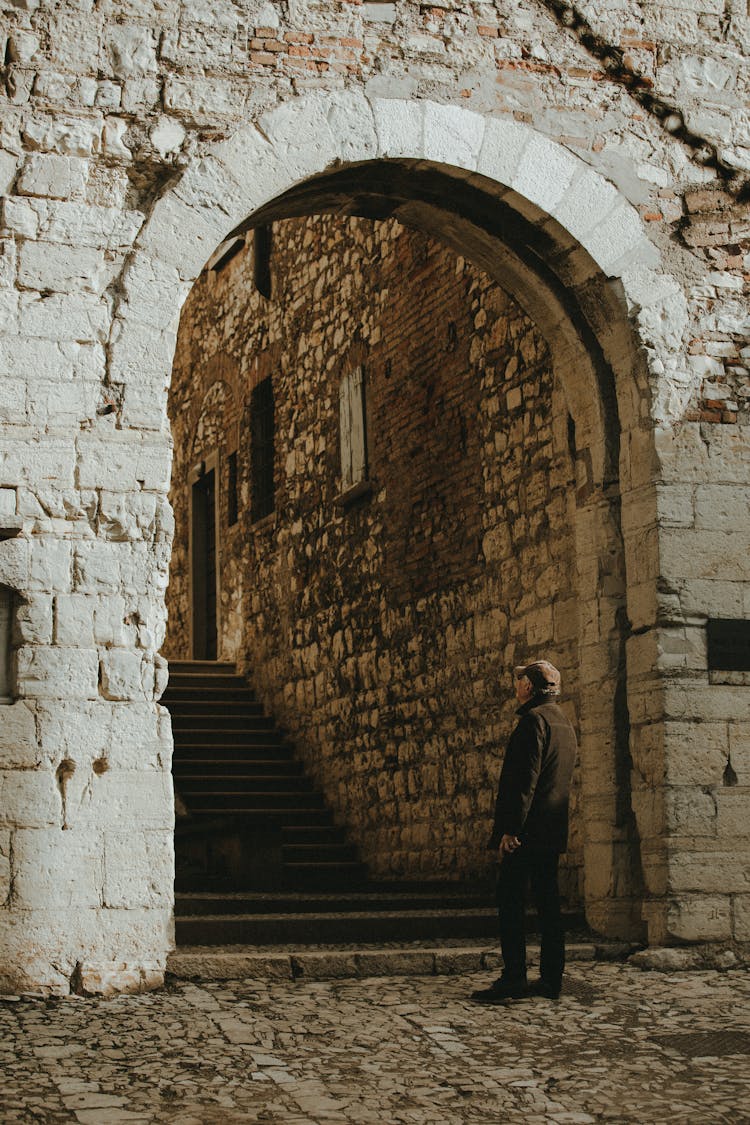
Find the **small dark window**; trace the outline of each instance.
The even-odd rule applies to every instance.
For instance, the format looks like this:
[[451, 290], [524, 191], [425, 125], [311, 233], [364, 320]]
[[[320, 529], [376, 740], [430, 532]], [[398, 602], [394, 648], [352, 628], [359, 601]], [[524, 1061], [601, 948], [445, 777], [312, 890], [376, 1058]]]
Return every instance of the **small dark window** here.
[[232, 526], [236, 524], [238, 520], [238, 485], [237, 452], [233, 451], [228, 456], [227, 502], [227, 513], [228, 525]]
[[750, 672], [750, 621], [739, 619], [708, 619], [707, 624], [708, 656], [708, 671], [714, 670], [734, 672]]
[[251, 514], [254, 522], [273, 512], [275, 504], [274, 475], [274, 402], [271, 378], [266, 378], [253, 389], [251, 397], [251, 467], [252, 489]]
[[266, 298], [270, 300], [272, 292], [271, 268], [272, 230], [271, 225], [263, 225], [254, 229], [254, 249], [253, 266], [254, 284], [259, 293]]
[[11, 701], [11, 639], [12, 627], [13, 593], [9, 588], [0, 585], [0, 703], [6, 703]]

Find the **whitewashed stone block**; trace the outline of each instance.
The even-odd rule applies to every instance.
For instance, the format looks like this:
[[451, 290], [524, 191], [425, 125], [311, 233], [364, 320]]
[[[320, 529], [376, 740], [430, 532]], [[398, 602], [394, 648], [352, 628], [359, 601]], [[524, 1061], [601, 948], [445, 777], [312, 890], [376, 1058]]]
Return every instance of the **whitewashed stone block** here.
[[117, 547], [102, 541], [96, 541], [75, 545], [73, 564], [73, 583], [76, 592], [93, 593], [118, 593], [121, 579], [121, 564]]
[[553, 217], [579, 241], [590, 231], [606, 218], [620, 200], [620, 196], [615, 186], [603, 176], [591, 169], [584, 169], [569, 186], [564, 195], [552, 210]]
[[18, 605], [15, 617], [16, 634], [19, 641], [24, 644], [48, 644], [52, 642], [53, 626], [52, 599], [51, 595], [37, 594], [32, 600]]
[[102, 695], [109, 700], [123, 700], [142, 698], [141, 677], [141, 657], [139, 653], [113, 649], [106, 653], [100, 661], [100, 676]]
[[731, 901], [728, 895], [716, 896], [686, 896], [670, 903], [667, 913], [667, 924], [671, 936], [679, 941], [724, 941], [732, 938]]
[[671, 722], [665, 724], [664, 736], [666, 775], [667, 783], [675, 785], [721, 785], [728, 749], [728, 732], [726, 723], [703, 723], [699, 724]]
[[29, 584], [31, 551], [28, 539], [14, 538], [0, 542], [0, 584], [18, 591], [27, 589]]
[[155, 34], [151, 28], [131, 25], [115, 25], [107, 37], [105, 48], [111, 65], [113, 76], [122, 79], [157, 71]]
[[19, 694], [26, 697], [59, 699], [64, 698], [93, 699], [98, 696], [98, 659], [96, 651], [66, 647], [48, 646], [22, 646], [17, 653]]
[[123, 290], [127, 305], [127, 313], [123, 312], [123, 323], [122, 328], [126, 328], [130, 316], [134, 317], [137, 323], [162, 330], [175, 327], [175, 321], [189, 288], [189, 283], [181, 278], [176, 267], [168, 265], [157, 258], [146, 255], [138, 255], [123, 273]]
[[742, 942], [750, 941], [750, 893], [748, 894], [740, 894], [733, 896], [732, 902], [733, 916], [733, 935], [736, 940]]
[[89, 167], [87, 160], [81, 158], [49, 154], [33, 154], [27, 158], [20, 175], [17, 188], [21, 194], [27, 195], [66, 199], [82, 196], [85, 190]]
[[176, 334], [173, 328], [158, 329], [146, 324], [135, 326], [132, 321], [126, 323], [118, 318], [115, 322], [110, 353], [110, 373], [115, 382], [127, 384], [132, 383], [151, 386], [167, 383], [174, 353]]
[[526, 146], [534, 138], [534, 133], [529, 127], [505, 118], [491, 118], [487, 120], [483, 142], [477, 165], [477, 171], [495, 180], [499, 183], [510, 186]]
[[422, 152], [424, 147], [424, 107], [418, 100], [406, 101], [399, 99], [374, 98], [372, 102], [379, 154], [384, 157], [411, 156]]
[[104, 861], [101, 837], [94, 833], [85, 833], [58, 828], [19, 829], [14, 833], [13, 872], [15, 898], [19, 907], [26, 910], [52, 911], [74, 909], [93, 909], [100, 906], [103, 890]]
[[580, 169], [580, 160], [562, 147], [539, 135], [532, 135], [524, 148], [510, 185], [517, 192], [546, 212], [552, 213], [557, 205], [564, 197], [575, 175]]
[[34, 541], [31, 559], [29, 585], [32, 589], [50, 592], [66, 592], [70, 589], [71, 581], [72, 545], [70, 541], [63, 540], [43, 539]]
[[9, 195], [16, 175], [18, 164], [18, 159], [16, 155], [3, 149], [0, 149], [0, 194]]
[[19, 311], [19, 325], [21, 332], [29, 336], [58, 340], [73, 338], [78, 341], [91, 340], [106, 342], [109, 332], [109, 310], [105, 300], [89, 295], [52, 294], [46, 297], [36, 294], [23, 294]]
[[273, 146], [275, 158], [284, 165], [291, 182], [299, 181], [330, 166], [340, 155], [340, 144], [332, 130], [329, 118], [329, 98], [316, 92], [295, 103], [283, 103], [263, 115], [260, 120], [261, 127]]
[[112, 767], [94, 779], [89, 789], [90, 800], [86, 806], [82, 805], [76, 810], [77, 822], [80, 828], [98, 825], [114, 831], [127, 832], [132, 831], [132, 824], [137, 823], [141, 831], [150, 832], [156, 830], [166, 832], [173, 830], [174, 824], [172, 778], [168, 773], [156, 770], [143, 771], [121, 770]]
[[25, 243], [21, 248], [19, 256], [18, 277], [22, 285], [32, 289], [71, 292], [81, 289], [89, 292], [100, 293], [107, 278], [101, 251], [87, 247], [73, 248], [47, 243]]
[[37, 744], [35, 713], [32, 707], [26, 702], [19, 700], [12, 704], [0, 706], [0, 769], [7, 770], [16, 769], [25, 771], [33, 769], [39, 764], [40, 754]]
[[645, 238], [640, 219], [634, 208], [623, 200], [595, 227], [580, 239], [583, 246], [592, 256], [604, 273], [611, 275], [627, 257], [631, 255], [631, 260], [622, 265], [622, 269], [633, 268], [636, 264], [650, 268], [658, 265], [659, 257], [655, 247]]
[[733, 533], [747, 521], [750, 510], [750, 488], [739, 485], [721, 484], [697, 485], [695, 492], [695, 522], [697, 528], [705, 528], [724, 533]]
[[706, 854], [702, 852], [685, 852], [672, 855], [669, 862], [669, 878], [670, 890], [679, 895], [684, 892], [714, 895], [718, 887], [726, 894], [747, 893], [750, 883], [750, 879], [745, 854], [735, 847], [732, 851], [711, 852]]
[[424, 153], [426, 158], [441, 163], [471, 170], [476, 168], [484, 137], [485, 122], [482, 116], [456, 106], [432, 104], [427, 105], [424, 116]]
[[29, 199], [17, 198], [4, 198], [2, 206], [3, 225], [17, 236], [31, 238], [36, 238], [39, 230], [39, 216]]
[[0, 771], [0, 828], [44, 828], [61, 824], [61, 799], [55, 777], [51, 771], [42, 769], [13, 769]]
[[169, 889], [173, 875], [173, 841], [171, 833], [154, 831], [143, 833], [134, 838], [132, 831], [106, 833], [104, 843], [104, 890], [103, 905], [107, 908], [130, 909], [140, 907], [162, 906], [167, 908], [171, 906]]
[[93, 617], [96, 603], [90, 596], [83, 594], [58, 595], [55, 599], [55, 642], [59, 645], [93, 648], [94, 642]]

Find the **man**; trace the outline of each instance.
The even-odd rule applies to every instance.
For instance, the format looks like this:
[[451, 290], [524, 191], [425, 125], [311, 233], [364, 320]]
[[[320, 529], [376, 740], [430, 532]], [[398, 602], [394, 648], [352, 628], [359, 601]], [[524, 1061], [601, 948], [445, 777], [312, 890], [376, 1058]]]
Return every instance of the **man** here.
[[[509, 740], [499, 782], [493, 829], [488, 846], [496, 853], [499, 862], [497, 892], [504, 973], [491, 987], [471, 994], [474, 1001], [493, 1004], [528, 995], [540, 995], [556, 1000], [560, 993], [565, 958], [564, 935], [560, 906], [557, 871], [559, 856], [567, 847], [569, 790], [578, 747], [573, 728], [555, 700], [560, 692], [560, 673], [550, 662], [543, 660], [515, 668], [515, 689], [519, 720]], [[530, 883], [538, 911], [541, 937], [540, 981], [529, 988], [526, 975], [525, 910], [526, 887]]]

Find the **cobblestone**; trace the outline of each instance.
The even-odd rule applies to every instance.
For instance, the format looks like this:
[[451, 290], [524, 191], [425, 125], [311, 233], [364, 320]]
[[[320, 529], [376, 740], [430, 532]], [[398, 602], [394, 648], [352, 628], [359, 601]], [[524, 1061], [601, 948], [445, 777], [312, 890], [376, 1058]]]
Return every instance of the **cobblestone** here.
[[19, 998], [0, 1003], [0, 1058], [4, 1125], [32, 1122], [110, 1125], [121, 1122], [190, 1125], [274, 1122], [280, 1125], [339, 1123], [390, 1125], [450, 1125], [463, 1122], [580, 1125], [590, 1122], [687, 1123], [749, 1122], [750, 979], [745, 971], [648, 974], [628, 964], [578, 962], [571, 965], [560, 1002], [531, 999], [491, 1008], [470, 1004], [467, 994], [486, 983], [490, 974], [292, 982], [265, 980], [177, 984], [167, 991], [105, 1000]]

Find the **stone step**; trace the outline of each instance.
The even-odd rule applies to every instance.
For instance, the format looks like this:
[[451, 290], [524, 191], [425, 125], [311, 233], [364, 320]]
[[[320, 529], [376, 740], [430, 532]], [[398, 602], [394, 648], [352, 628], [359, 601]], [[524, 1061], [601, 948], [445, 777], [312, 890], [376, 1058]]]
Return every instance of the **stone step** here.
[[[308, 889], [348, 891], [367, 881], [367, 870], [354, 848], [333, 824], [333, 816], [288, 743], [242, 679], [223, 669], [203, 675], [203, 668], [185, 665], [174, 671], [163, 699], [171, 714], [174, 739], [173, 766], [179, 813], [176, 829], [176, 885], [182, 890], [243, 888], [290, 890], [302, 886]], [[282, 837], [282, 831], [294, 829], [297, 835]], [[316, 835], [298, 835], [313, 829]]]
[[173, 720], [173, 725], [185, 725], [189, 719], [194, 723], [196, 718], [202, 717], [217, 730], [224, 727], [235, 728], [243, 726], [248, 720], [252, 720], [252, 724], [269, 729], [274, 728], [274, 720], [263, 713], [262, 705], [255, 701], [208, 699], [202, 698], [183, 699], [166, 702]]
[[267, 742], [257, 742], [252, 746], [178, 746], [174, 748], [173, 768], [192, 767], [204, 762], [213, 764], [227, 762], [254, 764], [262, 762], [297, 762], [292, 749], [287, 742], [282, 742], [278, 745], [271, 745]]
[[204, 677], [182, 677], [175, 681], [171, 680], [161, 699], [162, 703], [171, 707], [173, 703], [192, 700], [197, 697], [211, 701], [226, 700], [257, 703], [257, 698], [254, 691], [248, 687], [240, 677], [216, 677], [211, 678], [214, 682], [208, 683]]
[[[445, 944], [410, 944], [402, 946], [379, 946], [366, 942], [349, 947], [337, 945], [313, 948], [300, 944], [279, 948], [260, 948], [252, 945], [202, 946], [179, 946], [167, 959], [167, 972], [180, 979], [217, 980], [262, 979], [271, 980], [319, 980], [380, 977], [452, 975], [485, 971], [498, 976], [502, 966], [502, 960], [496, 940], [490, 939], [481, 943], [470, 941]], [[566, 957], [569, 962], [626, 960], [634, 948], [628, 944], [595, 940], [583, 940], [567, 943]], [[539, 946], [530, 942], [527, 948], [530, 966], [538, 966]]]
[[247, 685], [243, 676], [239, 676], [234, 673], [226, 673], [218, 672], [208, 675], [201, 673], [179, 672], [171, 672], [166, 691], [175, 691], [179, 687], [183, 690], [204, 691], [231, 690], [242, 691], [246, 690]]
[[345, 842], [346, 837], [343, 829], [337, 826], [323, 827], [307, 826], [303, 825], [297, 826], [292, 825], [282, 828], [281, 836], [282, 844], [307, 843], [307, 844], [320, 843]]
[[426, 940], [433, 941], [443, 938], [490, 938], [497, 934], [497, 910], [492, 907], [450, 910], [356, 911], [322, 914], [302, 913], [183, 915], [175, 918], [176, 945], [266, 944], [300, 942], [308, 944], [366, 941], [370, 942]]
[[180, 772], [176, 774], [177, 788], [181, 796], [190, 803], [189, 798], [196, 794], [231, 794], [242, 800], [249, 795], [262, 795], [269, 792], [276, 794], [283, 792], [306, 794], [313, 792], [313, 782], [301, 772], [288, 775], [267, 771], [261, 774], [252, 774], [235, 772], [209, 773]]
[[326, 808], [322, 795], [312, 792], [257, 790], [242, 791], [234, 788], [214, 791], [200, 790], [187, 794], [180, 788], [180, 793], [185, 798], [189, 811], [206, 813], [224, 811], [229, 815], [241, 814], [262, 818], [266, 813], [278, 810], [313, 811]]
[[184, 835], [195, 834], [205, 835], [205, 828], [200, 822], [212, 818], [225, 825], [230, 818], [239, 826], [244, 823], [253, 828], [265, 825], [280, 827], [303, 825], [326, 825], [334, 823], [331, 811], [324, 807], [296, 807], [280, 807], [249, 810], [245, 808], [218, 807], [195, 809], [191, 809], [187, 817], [177, 821], [176, 833]]
[[279, 733], [269, 728], [256, 728], [254, 724], [245, 728], [218, 731], [214, 728], [208, 728], [202, 724], [198, 726], [188, 726], [184, 729], [179, 725], [172, 725], [177, 755], [193, 746], [219, 750], [233, 746], [262, 746], [291, 748]]
[[210, 677], [214, 675], [237, 675], [236, 664], [229, 662], [207, 661], [187, 661], [178, 660], [169, 662], [170, 679], [174, 674], [199, 675], [203, 677]]
[[[262, 893], [252, 892], [198, 892], [178, 893], [175, 897], [175, 915], [180, 916], [192, 915], [305, 914], [339, 914], [349, 912], [400, 913], [417, 908], [424, 910], [443, 910], [459, 905], [464, 909], [485, 909], [493, 905], [489, 894], [441, 894], [413, 892], [395, 893], [367, 890], [366, 882], [362, 887], [353, 889], [344, 896], [331, 893], [312, 893], [307, 891]], [[581, 926], [580, 915], [569, 912], [569, 925]]]
[[287, 777], [303, 775], [303, 766], [290, 756], [289, 759], [266, 757], [249, 760], [243, 757], [227, 757], [223, 751], [217, 751], [217, 757], [203, 756], [184, 756], [173, 762], [173, 774], [175, 778], [188, 779], [199, 777], [208, 779], [217, 777], [234, 778]]
[[281, 852], [281, 860], [284, 865], [303, 865], [302, 870], [306, 867], [317, 863], [344, 862], [356, 862], [358, 851], [354, 845], [341, 842], [323, 842], [319, 843], [300, 843], [290, 844], [282, 843]]

